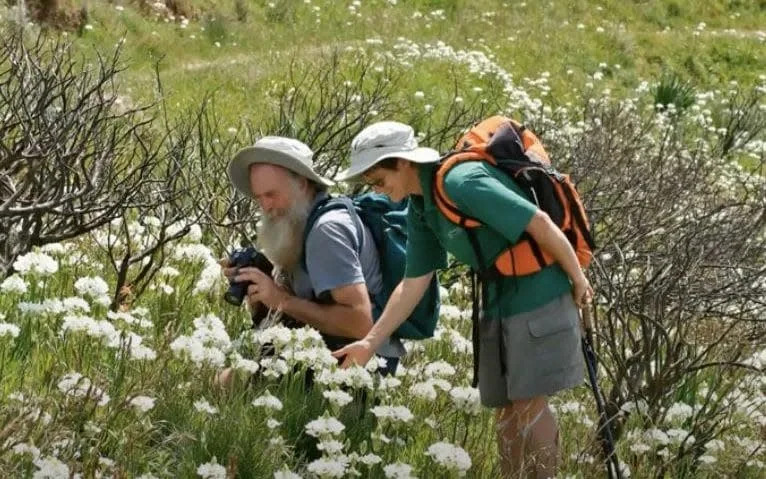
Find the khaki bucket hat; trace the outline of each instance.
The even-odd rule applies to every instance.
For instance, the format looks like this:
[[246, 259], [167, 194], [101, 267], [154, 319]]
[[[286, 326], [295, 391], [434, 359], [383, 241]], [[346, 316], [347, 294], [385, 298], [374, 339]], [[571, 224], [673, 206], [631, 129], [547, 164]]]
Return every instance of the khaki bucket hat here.
[[389, 158], [400, 158], [417, 163], [431, 163], [439, 161], [440, 155], [436, 150], [425, 147], [419, 147], [412, 127], [403, 123], [391, 121], [385, 121], [372, 124], [361, 131], [352, 141], [351, 150], [350, 167], [336, 175], [336, 181], [347, 181], [355, 179], [380, 161]]
[[267, 136], [260, 139], [252, 146], [241, 149], [234, 157], [228, 165], [228, 173], [230, 180], [237, 190], [247, 196], [251, 196], [249, 174], [251, 165], [260, 163], [280, 166], [323, 186], [333, 186], [334, 182], [317, 174], [313, 168], [313, 151], [305, 144], [295, 139], [276, 136]]

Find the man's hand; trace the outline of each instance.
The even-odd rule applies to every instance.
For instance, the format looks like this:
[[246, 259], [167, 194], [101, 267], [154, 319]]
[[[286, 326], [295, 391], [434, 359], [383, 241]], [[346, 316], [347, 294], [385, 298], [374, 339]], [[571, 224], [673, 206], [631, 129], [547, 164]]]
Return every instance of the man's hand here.
[[222, 269], [222, 273], [223, 273], [227, 280], [232, 281], [236, 275], [238, 268], [232, 267], [229, 258], [222, 258], [218, 262]]
[[344, 357], [343, 361], [340, 367], [345, 369], [354, 365], [364, 366], [374, 355], [374, 351], [370, 342], [364, 339], [362, 339], [349, 344], [336, 351], [332, 352], [332, 356], [338, 359]]
[[278, 309], [283, 301], [290, 297], [288, 292], [276, 285], [272, 278], [267, 275], [257, 268], [253, 267], [245, 267], [239, 269], [234, 279], [235, 282], [246, 281], [253, 283], [248, 286], [248, 303], [252, 306], [260, 302], [267, 306], [270, 309]]

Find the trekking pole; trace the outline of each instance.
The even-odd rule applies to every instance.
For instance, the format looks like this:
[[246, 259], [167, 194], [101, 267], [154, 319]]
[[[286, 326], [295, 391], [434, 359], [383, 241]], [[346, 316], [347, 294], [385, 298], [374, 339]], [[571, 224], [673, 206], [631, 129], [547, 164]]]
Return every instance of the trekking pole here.
[[593, 347], [593, 331], [591, 321], [591, 311], [587, 306], [581, 310], [581, 315], [584, 332], [581, 342], [582, 349], [588, 372], [589, 380], [596, 404], [599, 417], [597, 433], [603, 449], [605, 463], [609, 479], [622, 479], [622, 472], [620, 468], [619, 461], [615, 449], [615, 444], [611, 426], [611, 419], [608, 418], [605, 406], [605, 402], [597, 381], [597, 357]]

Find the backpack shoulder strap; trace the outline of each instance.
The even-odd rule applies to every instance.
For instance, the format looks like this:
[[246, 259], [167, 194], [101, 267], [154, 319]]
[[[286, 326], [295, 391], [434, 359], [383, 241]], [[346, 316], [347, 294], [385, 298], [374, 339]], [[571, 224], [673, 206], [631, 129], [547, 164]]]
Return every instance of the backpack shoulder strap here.
[[446, 192], [445, 181], [447, 175], [453, 168], [459, 164], [470, 161], [488, 161], [494, 164], [494, 160], [482, 149], [470, 148], [466, 150], [453, 153], [446, 156], [439, 164], [436, 169], [434, 176], [432, 190], [434, 201], [441, 213], [450, 221], [465, 228], [474, 228], [481, 225], [480, 221], [460, 211], [455, 203]]

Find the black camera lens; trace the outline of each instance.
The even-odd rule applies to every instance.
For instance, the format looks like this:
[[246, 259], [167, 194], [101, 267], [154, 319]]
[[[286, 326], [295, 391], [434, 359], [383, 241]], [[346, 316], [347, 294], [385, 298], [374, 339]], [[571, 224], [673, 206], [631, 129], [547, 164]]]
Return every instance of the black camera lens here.
[[231, 282], [229, 288], [224, 294], [224, 299], [229, 303], [233, 305], [237, 306], [241, 305], [247, 293], [249, 282]]

